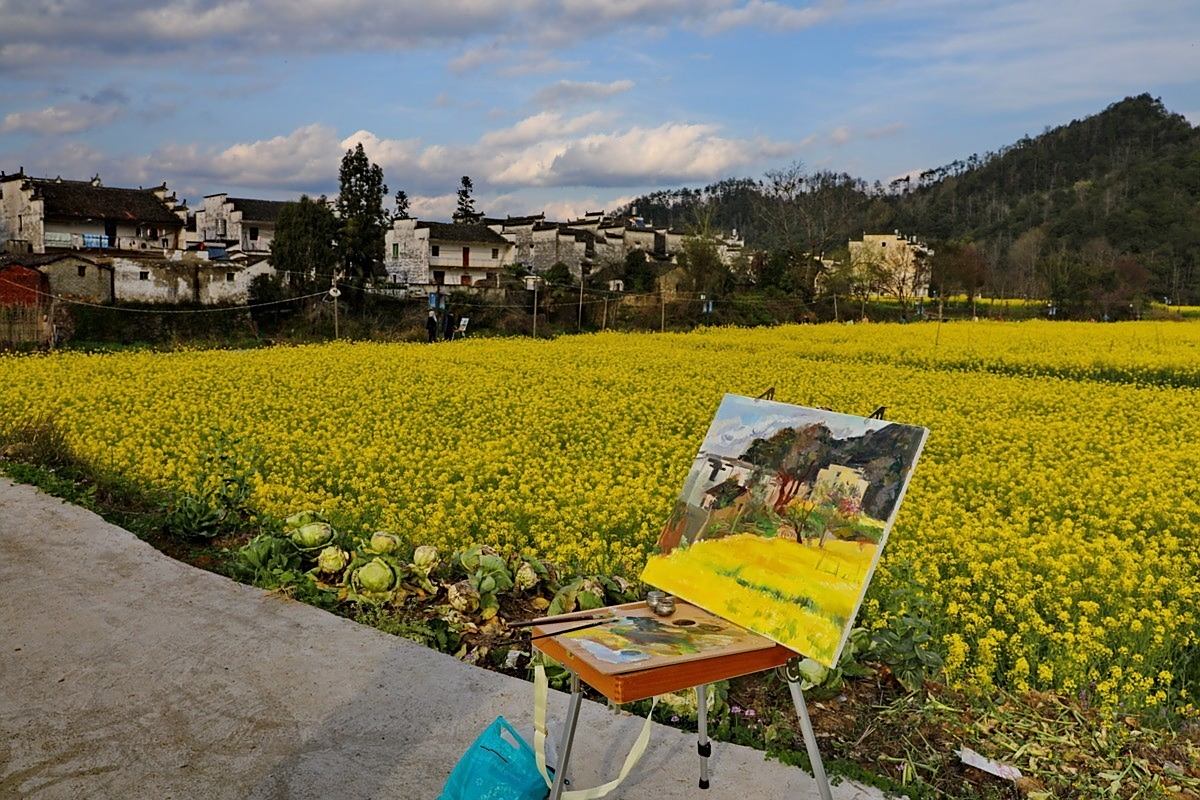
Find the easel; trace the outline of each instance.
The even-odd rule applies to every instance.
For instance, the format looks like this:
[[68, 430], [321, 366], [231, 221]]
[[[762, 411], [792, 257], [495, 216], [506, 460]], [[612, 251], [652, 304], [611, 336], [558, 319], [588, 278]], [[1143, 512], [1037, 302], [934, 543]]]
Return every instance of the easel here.
[[[697, 694], [698, 752], [700, 758], [699, 789], [708, 789], [711, 748], [707, 730], [707, 702], [709, 684], [777, 668], [787, 682], [798, 717], [821, 800], [833, 800], [802, 689], [797, 668], [800, 658], [795, 652], [773, 643], [769, 648], [611, 675], [604, 674], [565, 648], [552, 633], [564, 625], [533, 626], [533, 646], [558, 662], [570, 673], [570, 698], [565, 722], [558, 746], [558, 763], [549, 800], [559, 800], [569, 780], [568, 770], [582, 699], [582, 683], [591, 686], [615, 704], [624, 704], [671, 692], [694, 688]], [[614, 608], [641, 607], [642, 602]]]
[[[832, 800], [832, 793], [803, 693], [799, 666], [802, 656], [774, 642], [762, 649], [615, 674], [605, 674], [586, 661], [577, 657], [556, 640], [554, 632], [566, 633], [572, 627], [568, 622], [566, 628], [561, 625], [534, 626], [533, 631], [533, 646], [558, 662], [570, 673], [570, 697], [566, 721], [558, 747], [559, 761], [548, 800], [559, 800], [569, 780], [568, 770], [582, 699], [582, 684], [586, 683], [617, 705], [650, 698], [662, 694], [694, 688], [697, 696], [697, 751], [701, 759], [699, 785], [702, 790], [709, 788], [709, 762], [711, 747], [707, 729], [708, 686], [716, 682], [774, 669], [786, 680], [799, 721], [813, 775], [821, 800]], [[867, 418], [883, 420], [887, 406], [878, 406]], [[762, 400], [774, 400], [776, 390], [773, 385], [756, 398]], [[635, 602], [617, 609], [643, 605]]]

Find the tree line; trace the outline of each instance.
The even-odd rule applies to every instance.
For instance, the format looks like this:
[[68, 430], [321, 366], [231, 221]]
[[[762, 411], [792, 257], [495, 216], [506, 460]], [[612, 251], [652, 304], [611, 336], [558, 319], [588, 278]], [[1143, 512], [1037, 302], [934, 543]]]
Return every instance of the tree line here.
[[934, 293], [1046, 300], [1057, 315], [1125, 317], [1149, 300], [1179, 304], [1200, 304], [1200, 130], [1147, 94], [1114, 103], [1099, 114], [1022, 139], [1000, 150], [959, 160], [884, 184], [830, 171], [806, 171], [799, 162], [756, 179], [728, 179], [703, 188], [654, 192], [632, 201], [630, 207], [653, 224], [684, 227], [697, 217], [743, 232], [749, 250], [759, 252], [748, 277], [758, 288], [775, 288], [810, 300], [828, 289], [852, 291], [874, 282], [869, 270], [849, 271], [846, 242], [867, 232], [899, 231], [920, 236], [935, 252], [924, 268]]

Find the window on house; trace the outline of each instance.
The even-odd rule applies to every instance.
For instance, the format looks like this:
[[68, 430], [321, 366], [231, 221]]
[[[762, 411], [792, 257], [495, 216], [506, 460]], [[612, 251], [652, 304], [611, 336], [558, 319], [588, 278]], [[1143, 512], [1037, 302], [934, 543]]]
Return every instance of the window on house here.
[[392, 243], [392, 259], [398, 259], [399, 255], [399, 248], [398, 243]]
[[77, 273], [79, 277], [86, 277], [86, 265], [77, 265]]
[[149, 277], [149, 271], [139, 271], [139, 280], [143, 281], [147, 281]]
[[227, 272], [225, 276], [226, 282], [234, 282], [235, 278], [235, 273], [231, 272]]
[[249, 237], [250, 241], [257, 241], [259, 237], [259, 228], [255, 227], [249, 227]]
[[499, 257], [499, 249], [497, 248], [492, 248], [492, 252], [491, 256], [493, 260], [498, 259]]
[[881, 248], [887, 246], [887, 242], [880, 242], [880, 246]]
[[431, 245], [431, 255], [436, 258], [440, 253], [440, 249], [439, 245]]
[[161, 244], [162, 248], [167, 249], [169, 249], [169, 239], [167, 238], [162, 238], [161, 240]]

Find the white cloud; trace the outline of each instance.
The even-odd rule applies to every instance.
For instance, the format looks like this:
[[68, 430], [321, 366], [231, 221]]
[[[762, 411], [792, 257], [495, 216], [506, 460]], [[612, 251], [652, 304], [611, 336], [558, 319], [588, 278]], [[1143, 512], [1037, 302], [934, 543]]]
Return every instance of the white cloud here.
[[117, 106], [100, 106], [89, 103], [69, 103], [60, 105], [53, 105], [41, 109], [13, 112], [6, 114], [0, 124], [0, 133], [20, 132], [47, 135], [57, 135], [77, 133], [108, 124], [115, 119], [119, 112]]
[[737, 139], [720, 136], [716, 126], [703, 124], [667, 123], [653, 128], [634, 127], [622, 132], [589, 135], [569, 143], [553, 160], [543, 174], [529, 177], [531, 183], [543, 185], [623, 186], [708, 180], [728, 175], [765, 160], [784, 157], [794, 152], [795, 144], [764, 139]]
[[544, 87], [534, 93], [533, 102], [537, 105], [547, 108], [557, 107], [582, 102], [600, 100], [629, 91], [635, 86], [633, 81], [625, 79], [606, 83], [601, 82], [562, 80]]
[[[84, 175], [100, 170], [111, 185], [154, 185], [165, 179], [182, 194], [234, 189], [269, 197], [336, 192], [338, 164], [344, 152], [361, 142], [371, 159], [382, 166], [391, 192], [402, 188], [410, 194], [415, 214], [442, 215], [461, 175], [472, 175], [481, 198], [543, 187], [621, 187], [631, 189], [660, 184], [715, 180], [759, 168], [765, 161], [793, 156], [799, 145], [766, 139], [729, 136], [716, 125], [671, 122], [652, 127], [618, 127], [599, 111], [570, 117], [543, 111], [465, 144], [425, 144], [416, 139], [392, 138], [365, 129], [343, 136], [331, 126], [317, 123], [302, 126], [282, 135], [215, 147], [187, 142], [168, 144], [143, 157], [115, 158], [79, 145], [31, 149], [18, 157], [41, 172]], [[595, 192], [579, 205], [597, 206]]]
[[735, 27], [752, 26], [775, 31], [794, 31], [814, 26], [828, 19], [838, 12], [842, 3], [827, 2], [798, 8], [771, 0], [750, 0], [744, 4], [724, 10], [716, 14], [706, 26], [709, 31], [715, 33], [723, 32]]
[[[537, 210], [544, 210], [548, 219], [563, 220], [571, 220], [581, 218], [586, 212], [599, 210], [611, 212], [632, 202], [638, 196], [633, 194], [623, 194], [602, 201], [595, 194], [584, 198], [566, 199], [553, 201], [540, 205]], [[527, 213], [534, 212], [531, 208]]]
[[789, 31], [812, 25], [830, 15], [833, 6], [794, 7], [772, 0], [445, 0], [213, 0], [121, 0], [98, 12], [93, 0], [56, 0], [52, 3], [18, 2], [0, 3], [0, 69], [29, 72], [55, 63], [158, 62], [161, 58], [209, 60], [212, 53], [261, 53], [280, 50], [298, 56], [323, 52], [391, 51], [413, 47], [460, 46], [468, 48], [450, 65], [457, 71], [467, 71], [504, 60], [514, 69], [548, 63], [534, 54], [622, 29], [653, 30], [688, 27], [717, 32], [740, 26]]
[[557, 112], [545, 111], [525, 118], [510, 127], [486, 133], [480, 139], [480, 144], [489, 147], [519, 146], [547, 140], [565, 137], [590, 129], [594, 129], [606, 116], [601, 112], [593, 112], [570, 118], [565, 118]]
[[905, 123], [893, 122], [884, 125], [863, 130], [857, 130], [846, 125], [835, 127], [828, 135], [829, 142], [835, 147], [839, 147], [857, 139], [876, 140], [891, 137], [901, 132], [907, 127]]

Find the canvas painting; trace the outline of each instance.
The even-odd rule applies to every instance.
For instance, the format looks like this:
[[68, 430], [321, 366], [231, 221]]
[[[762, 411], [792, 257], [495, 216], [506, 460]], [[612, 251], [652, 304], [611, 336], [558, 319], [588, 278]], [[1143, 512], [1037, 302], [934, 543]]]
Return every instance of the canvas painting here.
[[682, 492], [658, 540], [658, 552], [649, 558], [642, 580], [828, 666], [835, 664], [845, 643], [928, 433], [926, 428], [726, 394], [692, 464]]

